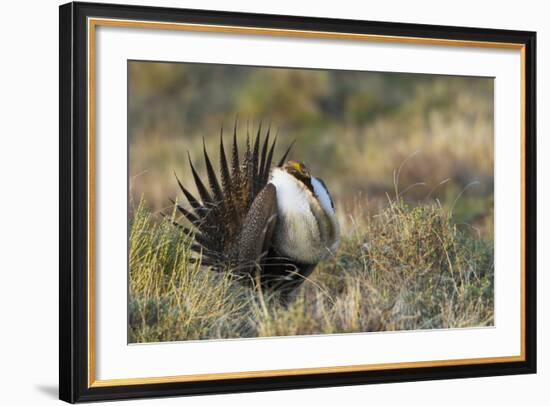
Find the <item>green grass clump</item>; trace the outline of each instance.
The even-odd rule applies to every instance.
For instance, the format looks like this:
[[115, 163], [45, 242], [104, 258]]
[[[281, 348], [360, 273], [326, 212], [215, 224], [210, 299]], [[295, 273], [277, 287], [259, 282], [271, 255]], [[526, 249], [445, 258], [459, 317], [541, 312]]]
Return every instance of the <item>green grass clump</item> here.
[[359, 203], [352, 215], [341, 219], [343, 234], [339, 248], [330, 258], [320, 264], [299, 290], [295, 300], [287, 307], [282, 307], [275, 298], [264, 292], [244, 287], [228, 273], [217, 273], [199, 265], [193, 259], [190, 248], [191, 241], [168, 220], [156, 221], [142, 202], [130, 222], [129, 260], [129, 342], [142, 342], [361, 332], [491, 326], [493, 322], [493, 242], [485, 240], [471, 227], [456, 224], [445, 209], [433, 203], [412, 207], [400, 201], [392, 203], [377, 215], [371, 217]]

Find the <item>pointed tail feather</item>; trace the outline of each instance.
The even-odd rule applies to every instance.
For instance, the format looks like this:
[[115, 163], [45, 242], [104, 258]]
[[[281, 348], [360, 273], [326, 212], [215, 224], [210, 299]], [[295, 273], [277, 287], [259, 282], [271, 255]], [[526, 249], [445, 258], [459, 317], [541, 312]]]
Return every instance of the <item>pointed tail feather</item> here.
[[210, 188], [214, 196], [215, 201], [223, 203], [223, 194], [221, 189], [216, 175], [212, 165], [206, 149], [204, 137], [203, 138], [203, 152], [207, 171], [208, 181], [209, 179]]
[[267, 151], [269, 142], [270, 134], [270, 127], [269, 125], [266, 135], [266, 137], [263, 143], [260, 162], [259, 177], [261, 183], [264, 183], [264, 179], [265, 171], [269, 169], [268, 168], [267, 169], [265, 163], [266, 165]]
[[232, 157], [231, 171], [232, 173], [233, 178], [237, 180], [237, 183], [240, 176], [240, 169], [239, 156], [237, 140], [237, 121], [235, 121], [233, 134]]
[[205, 206], [209, 203], [212, 203], [212, 198], [201, 179], [197, 173], [193, 165], [189, 152], [188, 153], [188, 158], [194, 180], [198, 191], [202, 201]]
[[289, 146], [284, 154], [277, 165], [279, 167], [281, 167], [284, 163], [285, 162], [288, 155], [295, 142], [295, 139]]
[[201, 205], [197, 199], [183, 186], [176, 173], [174, 171], [174, 175], [176, 178], [178, 185], [185, 196], [187, 200], [195, 212], [199, 215], [200, 215], [202, 211], [203, 213], [205, 208]]
[[220, 133], [220, 149], [219, 153], [220, 157], [220, 169], [223, 192], [226, 198], [231, 196], [232, 183], [226, 156], [224, 148], [223, 139], [223, 127]]
[[255, 140], [253, 149], [252, 158], [253, 173], [255, 176], [258, 172], [258, 167], [259, 149], [261, 133], [262, 123], [260, 122]]
[[275, 146], [277, 141], [278, 136], [277, 133], [269, 151], [265, 165], [265, 171], [263, 175], [262, 181], [266, 184], [269, 176], [273, 155]]
[[194, 214], [187, 210], [183, 207], [177, 204], [173, 199], [169, 199], [172, 204], [176, 206], [176, 208], [189, 222], [195, 226], [199, 226], [201, 222], [199, 218]]

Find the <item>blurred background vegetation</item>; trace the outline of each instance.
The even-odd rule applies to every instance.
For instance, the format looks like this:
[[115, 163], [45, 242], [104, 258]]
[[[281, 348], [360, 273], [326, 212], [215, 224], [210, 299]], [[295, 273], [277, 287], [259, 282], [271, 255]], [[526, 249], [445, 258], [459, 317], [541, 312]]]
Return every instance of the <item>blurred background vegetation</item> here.
[[297, 140], [290, 157], [305, 163], [313, 174], [326, 182], [341, 215], [352, 208], [358, 198], [368, 202], [368, 209], [374, 213], [397, 194], [410, 204], [438, 201], [453, 212], [455, 222], [473, 225], [485, 238], [492, 239], [493, 211], [493, 79], [436, 75], [252, 67], [221, 65], [130, 61], [129, 66], [128, 118], [129, 138], [129, 170], [131, 207], [136, 207], [142, 196], [153, 213], [172, 208], [168, 198], [181, 197], [173, 174], [174, 170], [186, 185], [192, 186], [187, 158], [188, 150], [198, 168], [203, 173], [202, 136], [206, 139], [207, 147], [216, 163], [220, 129], [223, 124], [227, 150], [235, 118], [239, 118], [240, 141], [244, 141], [247, 125], [253, 135], [261, 119], [279, 134], [279, 155], [293, 139]]

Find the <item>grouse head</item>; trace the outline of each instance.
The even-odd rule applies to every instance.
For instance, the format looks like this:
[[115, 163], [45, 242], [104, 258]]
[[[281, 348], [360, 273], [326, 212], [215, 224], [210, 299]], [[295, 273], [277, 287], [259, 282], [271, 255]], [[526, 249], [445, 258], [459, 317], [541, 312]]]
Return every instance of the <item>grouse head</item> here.
[[282, 168], [286, 172], [294, 177], [299, 181], [303, 183], [308, 189], [312, 190], [313, 187], [311, 181], [311, 175], [304, 163], [292, 160], [290, 160], [284, 164]]

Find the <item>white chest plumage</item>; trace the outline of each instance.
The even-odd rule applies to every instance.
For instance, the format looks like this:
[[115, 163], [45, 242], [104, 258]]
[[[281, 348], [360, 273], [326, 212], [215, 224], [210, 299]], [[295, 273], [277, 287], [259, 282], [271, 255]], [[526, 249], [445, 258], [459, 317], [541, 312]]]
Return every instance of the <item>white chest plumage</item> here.
[[301, 263], [310, 264], [315, 264], [328, 256], [332, 250], [336, 249], [339, 237], [339, 228], [335, 213], [328, 192], [320, 181], [312, 177], [313, 193], [301, 182], [282, 169], [275, 168], [272, 173], [270, 181], [276, 188], [277, 192], [278, 219], [274, 239], [274, 244], [279, 253]]

